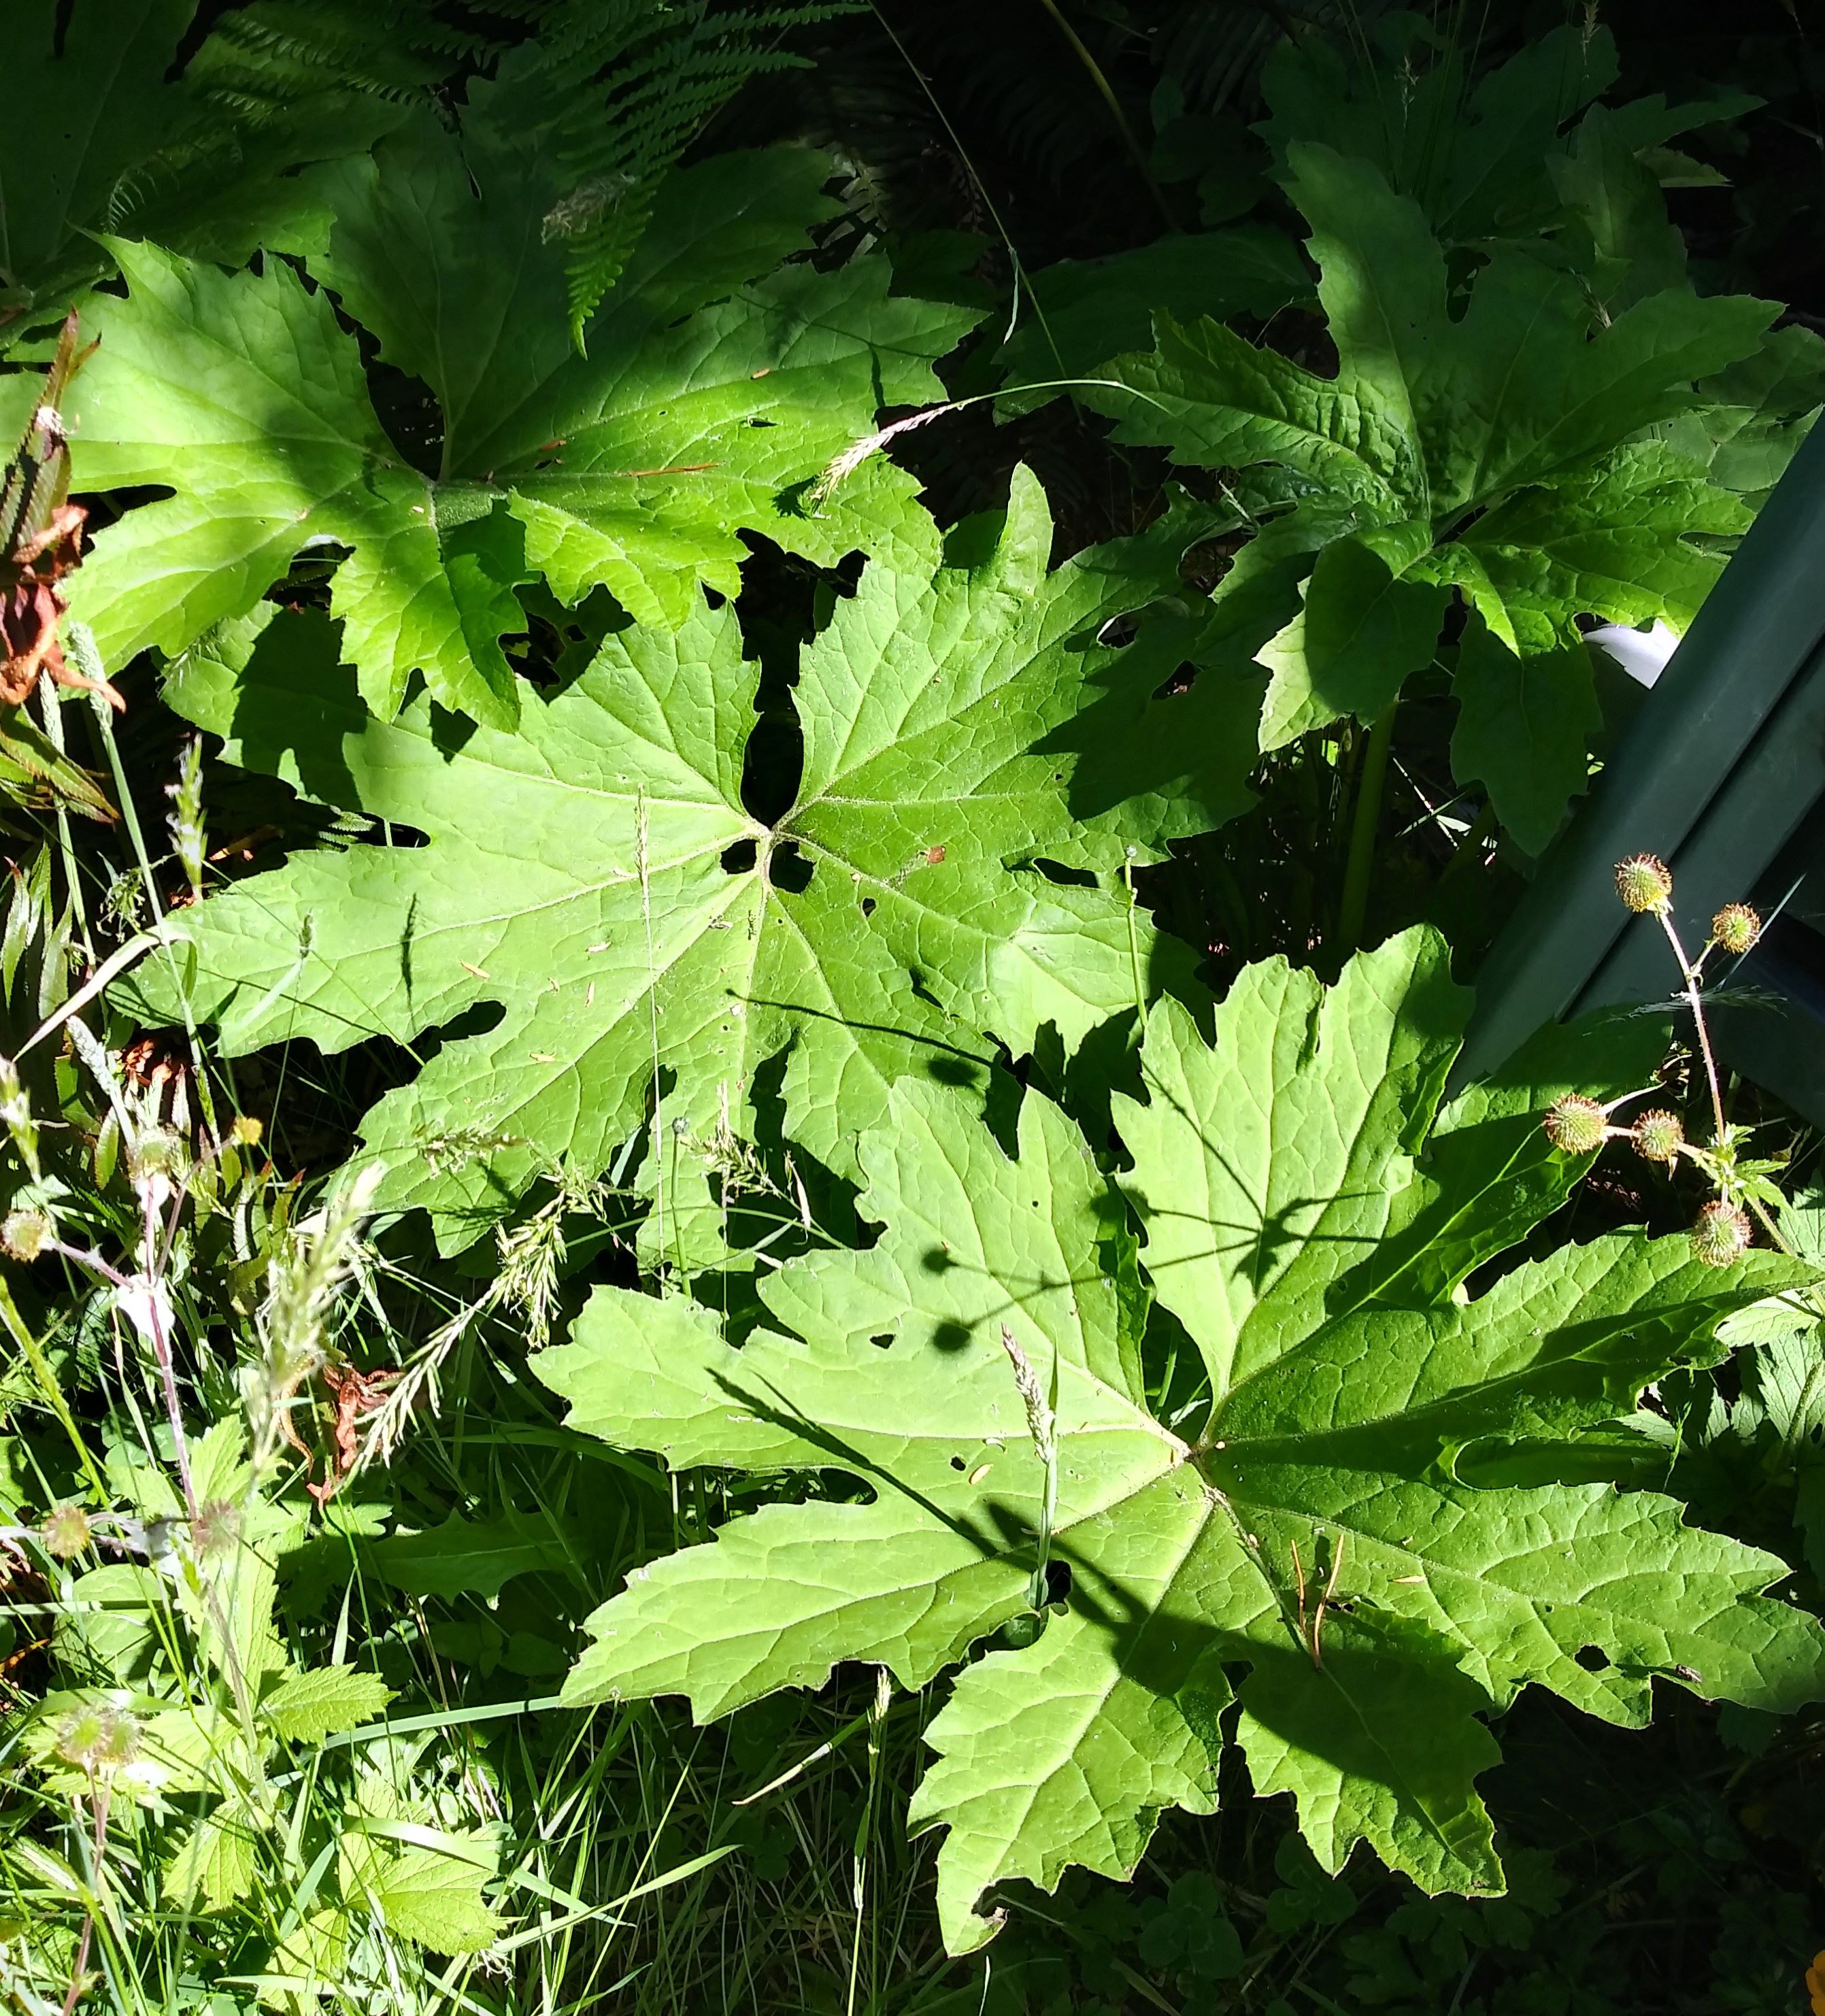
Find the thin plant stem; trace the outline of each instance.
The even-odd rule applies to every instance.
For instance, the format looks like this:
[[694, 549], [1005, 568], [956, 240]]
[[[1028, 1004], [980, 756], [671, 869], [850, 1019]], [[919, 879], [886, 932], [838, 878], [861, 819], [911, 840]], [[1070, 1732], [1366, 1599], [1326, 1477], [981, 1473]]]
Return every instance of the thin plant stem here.
[[157, 1243], [155, 1208], [149, 1192], [143, 1201], [146, 1318], [169, 1424], [172, 1433], [174, 1453], [185, 1507], [193, 1521], [200, 1510], [194, 1489], [172, 1349], [158, 1300], [161, 1270], [154, 1269]]
[[11, 1334], [30, 1367], [46, 1402], [65, 1431], [78, 1464], [92, 1489], [105, 1500], [109, 1491], [40, 1345], [21, 1316], [7, 1283], [0, 1278], [0, 1323]]
[[862, 1945], [866, 1921], [867, 1856], [873, 1839], [880, 1780], [881, 1726], [892, 1705], [892, 1683], [888, 1669], [884, 1665], [877, 1669], [876, 1694], [867, 1718], [868, 1737], [866, 1759], [867, 1791], [854, 1849], [853, 1901], [856, 1916], [846, 2003], [846, 2016], [855, 2016]]
[[1028, 279], [1023, 259], [985, 182], [924, 73], [918, 67], [876, 0], [871, 0], [871, 9], [875, 19], [921, 88], [945, 131], [981, 203], [999, 236], [1009, 257], [1013, 277], [1010, 322], [1002, 342], [1010, 340], [1017, 322], [1020, 297], [1025, 294], [1056, 357], [1060, 354], [1040, 304]]
[[1389, 761], [1397, 704], [1392, 702], [1378, 717], [1370, 731], [1359, 774], [1336, 934], [1336, 950], [1344, 958], [1356, 949], [1363, 930], [1385, 779]]
[[1685, 994], [1694, 1017], [1698, 1044], [1704, 1062], [1712, 1109], [1716, 1138], [1721, 1141], [1725, 1135], [1726, 1125], [1719, 1078], [1701, 996], [1699, 972], [1690, 960], [1668, 911], [1664, 909], [1655, 912], [1678, 963], [1685, 985]]
[[87, 1971], [88, 1955], [95, 1923], [93, 1912], [88, 1912], [85, 1914], [74, 1959], [68, 1989], [62, 2007], [61, 2016], [71, 2016], [81, 1996], [83, 1982]]
[[1056, 0], [1039, 0], [1041, 4], [1080, 61], [1108, 110], [1124, 146], [1170, 231], [1179, 229], [1179, 222], [1154, 174], [1129, 120], [1105, 73], [1056, 4]]
[[1139, 942], [1136, 912], [1138, 901], [1133, 873], [1135, 848], [1128, 848], [1122, 869], [1128, 899], [1127, 928], [1136, 1023], [1134, 1042], [1138, 1046], [1146, 1035], [1147, 1021], [1146, 993]]
[[[99, 956], [90, 931], [71, 826], [67, 808], [60, 801], [56, 810], [56, 821], [70, 908], [92, 970], [97, 964]], [[40, 693], [46, 736], [61, 754], [67, 753], [59, 700], [54, 682], [47, 677], [41, 682]]]
[[[158, 888], [114, 733], [111, 714], [105, 706], [97, 706], [95, 711], [117, 794], [122, 818], [131, 838], [156, 929], [158, 923]], [[175, 953], [167, 940], [162, 946], [175, 982], [203, 1121], [211, 1139], [219, 1147], [221, 1136], [188, 990], [178, 973]], [[106, 675], [92, 634], [85, 625], [72, 622], [67, 628], [70, 654], [85, 675], [98, 680]]]

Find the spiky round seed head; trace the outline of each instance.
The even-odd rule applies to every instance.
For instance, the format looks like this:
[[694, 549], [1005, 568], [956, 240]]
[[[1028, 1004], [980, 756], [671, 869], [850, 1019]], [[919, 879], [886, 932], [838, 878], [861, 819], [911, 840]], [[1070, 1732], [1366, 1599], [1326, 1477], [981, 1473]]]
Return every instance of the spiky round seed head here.
[[85, 1706], [72, 1710], [60, 1723], [56, 1747], [57, 1755], [67, 1762], [93, 1774], [131, 1763], [138, 1753], [139, 1726], [134, 1715], [104, 1706]]
[[83, 1706], [68, 1713], [59, 1726], [56, 1745], [56, 1754], [67, 1763], [92, 1770], [105, 1754], [112, 1732], [112, 1715], [104, 1708]]
[[1676, 1161], [1684, 1139], [1683, 1125], [1676, 1114], [1662, 1109], [1652, 1109], [1639, 1114], [1631, 1129], [1631, 1140], [1637, 1153], [1649, 1161], [1671, 1165]]
[[131, 1172], [136, 1183], [157, 1177], [174, 1177], [181, 1172], [185, 1157], [184, 1142], [175, 1129], [161, 1125], [148, 1127], [130, 1147]]
[[1614, 873], [1618, 894], [1628, 910], [1642, 914], [1664, 912], [1670, 903], [1673, 884], [1670, 869], [1658, 856], [1644, 853], [1628, 857], [1617, 864]]
[[56, 1230], [49, 1218], [42, 1211], [22, 1208], [9, 1213], [0, 1227], [0, 1246], [12, 1259], [25, 1264], [34, 1261], [53, 1242]]
[[1607, 1118], [1603, 1107], [1583, 1095], [1568, 1094], [1556, 1100], [1549, 1110], [1542, 1125], [1553, 1147], [1569, 1154], [1587, 1154], [1601, 1146], [1607, 1136]]
[[1746, 1212], [1716, 1197], [1703, 1206], [1693, 1227], [1691, 1235], [1695, 1257], [1705, 1265], [1720, 1267], [1733, 1264], [1750, 1247], [1753, 1230]]
[[68, 1561], [83, 1553], [90, 1546], [92, 1530], [88, 1515], [81, 1506], [72, 1503], [56, 1506], [47, 1514], [41, 1526], [39, 1537], [46, 1550], [59, 1560]]
[[1763, 923], [1756, 911], [1751, 906], [1740, 902], [1727, 905], [1719, 910], [1712, 920], [1711, 935], [1713, 942], [1731, 956], [1741, 956], [1752, 949], [1762, 935]]

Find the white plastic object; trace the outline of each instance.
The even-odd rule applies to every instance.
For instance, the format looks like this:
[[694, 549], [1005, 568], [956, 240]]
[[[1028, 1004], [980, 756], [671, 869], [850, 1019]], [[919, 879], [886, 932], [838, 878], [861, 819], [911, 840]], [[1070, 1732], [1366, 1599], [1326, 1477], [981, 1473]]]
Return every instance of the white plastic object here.
[[1650, 629], [1643, 631], [1615, 625], [1598, 625], [1585, 632], [1586, 645], [1604, 651], [1630, 677], [1645, 687], [1652, 689], [1681, 639], [1663, 619], [1657, 619]]

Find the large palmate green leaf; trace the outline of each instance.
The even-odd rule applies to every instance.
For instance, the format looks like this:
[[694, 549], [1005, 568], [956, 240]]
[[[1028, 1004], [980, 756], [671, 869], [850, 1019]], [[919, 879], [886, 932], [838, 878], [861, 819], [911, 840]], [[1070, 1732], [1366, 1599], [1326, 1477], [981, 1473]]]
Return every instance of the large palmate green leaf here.
[[144, 246], [117, 244], [128, 296], [96, 299], [85, 325], [102, 342], [72, 401], [78, 489], [156, 484], [176, 493], [131, 512], [98, 538], [72, 597], [111, 668], [149, 644], [175, 654], [215, 622], [247, 610], [304, 548], [344, 549], [331, 603], [365, 700], [383, 718], [396, 713], [416, 671], [441, 704], [503, 729], [518, 718], [518, 686], [499, 639], [526, 627], [513, 589], [538, 573], [567, 601], [605, 585], [637, 621], [677, 626], [707, 585], [733, 594], [745, 527], [822, 563], [862, 546], [908, 563], [936, 559], [936, 533], [913, 502], [914, 481], [880, 458], [820, 516], [803, 496], [828, 459], [873, 423], [881, 403], [924, 401], [940, 391], [930, 367], [974, 319], [971, 311], [889, 297], [890, 268], [877, 255], [833, 272], [781, 263], [831, 207], [819, 192], [829, 164], [805, 149], [721, 157], [672, 176], [659, 194], [640, 247], [589, 327], [589, 355], [576, 354], [567, 332], [562, 247], [542, 239], [539, 181], [531, 164], [478, 115], [463, 139], [425, 117], [313, 182], [334, 224], [312, 270], [377, 340], [380, 356], [436, 395], [437, 438], [409, 453], [387, 436], [371, 405], [357, 340], [288, 266], [230, 275]]
[[[574, 1701], [682, 1692], [706, 1718], [859, 1658], [918, 1687], [1044, 1598], [1037, 1622], [964, 1667], [927, 1734], [939, 1757], [912, 1800], [912, 1823], [943, 1826], [939, 1905], [952, 1950], [980, 1945], [999, 1923], [984, 1897], [1010, 1877], [1054, 1887], [1067, 1863], [1129, 1874], [1161, 1808], [1211, 1812], [1222, 1744], [1240, 1743], [1258, 1794], [1292, 1793], [1307, 1839], [1333, 1870], [1359, 1839], [1428, 1889], [1499, 1890], [1503, 1878], [1474, 1780], [1498, 1755], [1481, 1718], [1533, 1682], [1612, 1722], [1644, 1721], [1657, 1676], [1712, 1697], [1790, 1708], [1825, 1688], [1825, 1640], [1813, 1618], [1757, 1593], [1785, 1571], [1775, 1557], [1684, 1524], [1676, 1501], [1583, 1482], [1478, 1489], [1460, 1474], [1478, 1449], [1607, 1421], [1673, 1366], [1715, 1363], [1719, 1319], [1806, 1270], [1767, 1254], [1720, 1272], [1699, 1264], [1686, 1238], [1614, 1234], [1521, 1264], [1473, 1298], [1462, 1280], [1550, 1209], [1580, 1169], [1540, 1143], [1543, 1086], [1480, 1088], [1434, 1122], [1466, 1009], [1436, 938], [1415, 932], [1352, 963], [1333, 991], [1278, 960], [1247, 970], [1218, 1013], [1213, 1045], [1172, 1002], [1154, 1010], [1142, 1054], [1146, 1100], [1117, 1107], [1152, 1286], [1196, 1344], [1202, 1376], [1161, 1398], [1107, 1263], [1123, 1210], [1071, 1121], [1030, 1093], [1010, 1154], [948, 1089], [902, 1084], [859, 1154], [877, 1245], [790, 1262], [761, 1291], [779, 1328], [731, 1348], [704, 1306], [599, 1288], [569, 1342], [537, 1360], [581, 1428], [683, 1464], [848, 1474], [859, 1489], [769, 1507], [639, 1573], [590, 1622], [594, 1640], [567, 1687]], [[1607, 1067], [1630, 1064], [1611, 1032], [1597, 1039]], [[1539, 1053], [1550, 1086], [1568, 1060]]]
[[[756, 1066], [793, 1043], [786, 1108], [797, 1138], [834, 1167], [853, 1168], [855, 1137], [882, 1116], [887, 1082], [902, 1073], [977, 1074], [990, 1031], [1024, 1052], [1047, 1022], [1070, 1043], [1189, 963], [1116, 893], [1084, 882], [1237, 809], [1251, 738], [1206, 750], [1172, 797], [1116, 795], [1081, 820], [1067, 808], [1077, 758], [1038, 748], [1119, 666], [1128, 691], [1144, 697], [1179, 662], [1183, 620], [1169, 613], [1120, 646], [1097, 641], [1108, 621], [1175, 589], [1190, 520], [1087, 553], [1049, 574], [1051, 524], [1036, 483], [1021, 474], [1005, 520], [966, 523], [936, 577], [872, 564], [806, 653], [792, 702], [804, 732], [803, 771], [794, 804], [771, 826], [744, 805], [741, 780], [758, 682], [731, 608], [700, 607], [676, 632], [632, 629], [610, 638], [588, 672], [552, 700], [527, 699], [520, 733], [455, 735], [423, 698], [383, 725], [325, 671], [322, 618], [276, 619], [240, 675], [199, 653], [173, 686], [178, 707], [228, 737], [232, 760], [280, 774], [314, 796], [420, 832], [429, 843], [308, 855], [186, 913], [171, 927], [195, 1015], [217, 1023], [231, 1053], [293, 1035], [333, 1049], [378, 1032], [406, 1043], [486, 1003], [501, 1005], [499, 1026], [454, 1042], [368, 1117], [363, 1136], [391, 1169], [380, 1201], [426, 1204], [447, 1218], [499, 1210], [560, 1159], [596, 1171], [637, 1128], [655, 1071], [676, 1082], [661, 1106], [667, 1129], [743, 1131]], [[176, 1015], [172, 984], [148, 969], [139, 1003], [151, 1016]]]
[[[1276, 556], [1307, 555], [1304, 608], [1259, 655], [1270, 671], [1262, 739], [1269, 749], [1347, 713], [1372, 721], [1434, 657], [1449, 589], [1456, 588], [1481, 618], [1486, 644], [1458, 682], [1487, 681], [1496, 697], [1466, 699], [1467, 707], [1514, 718], [1518, 694], [1550, 685], [1568, 661], [1535, 666], [1577, 643], [1581, 614], [1632, 625], [1659, 617], [1683, 629], [1723, 563], [1708, 540], [1743, 529], [1750, 514], [1697, 457], [1644, 434], [1702, 401], [1694, 385], [1755, 352], [1773, 311], [1768, 304], [1700, 297], [1683, 283], [1651, 293], [1602, 322], [1580, 277], [1517, 247], [1495, 251], [1456, 313], [1442, 245], [1420, 208], [1364, 164], [1312, 144], [1290, 148], [1290, 192], [1308, 220], [1338, 369], [1327, 378], [1247, 341], [1218, 322], [1156, 319], [1157, 348], [1103, 367], [1128, 393], [1089, 388], [1082, 396], [1119, 419], [1121, 439], [1165, 445], [1179, 461], [1255, 472], [1244, 484], [1263, 509], [1292, 506], [1265, 533]], [[1503, 736], [1470, 727], [1459, 750], [1518, 841], [1537, 851], [1585, 776], [1583, 734]], [[1586, 673], [1570, 711], [1578, 726], [1592, 711]]]

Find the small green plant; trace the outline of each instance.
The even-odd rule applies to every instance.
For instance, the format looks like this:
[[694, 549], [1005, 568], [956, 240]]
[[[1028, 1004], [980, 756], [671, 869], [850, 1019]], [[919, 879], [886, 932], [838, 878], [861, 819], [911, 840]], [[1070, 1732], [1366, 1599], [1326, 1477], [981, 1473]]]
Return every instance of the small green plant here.
[[1658, 1107], [1640, 1112], [1630, 1123], [1620, 1124], [1611, 1117], [1647, 1093], [1636, 1090], [1603, 1103], [1581, 1093], [1567, 1093], [1554, 1102], [1542, 1123], [1554, 1147], [1569, 1154], [1589, 1155], [1611, 1140], [1625, 1140], [1643, 1160], [1669, 1168], [1683, 1161], [1698, 1171], [1713, 1193], [1700, 1207], [1690, 1232], [1694, 1254], [1708, 1265], [1729, 1266], [1749, 1249], [1754, 1237], [1753, 1215], [1776, 1247], [1791, 1251], [1774, 1215], [1784, 1209], [1784, 1198], [1774, 1179], [1784, 1167], [1782, 1160], [1748, 1154], [1752, 1130], [1730, 1122], [1703, 997], [1706, 965], [1715, 952], [1735, 959], [1751, 951], [1762, 935], [1762, 921], [1746, 902], [1726, 903], [1712, 917], [1706, 940], [1695, 958], [1689, 955], [1673, 916], [1673, 876], [1658, 856], [1641, 853], [1616, 864], [1618, 895], [1630, 913], [1654, 918], [1663, 931], [1679, 970], [1683, 1000], [1690, 1016], [1708, 1101], [1709, 1137], [1702, 1143], [1689, 1138], [1679, 1115]]
[[[56, 1367], [66, 1349], [34, 1338], [9, 1294], [0, 1291], [0, 1312], [63, 1438], [23, 1439], [22, 1484], [46, 1509], [5, 1531], [14, 1560], [40, 1582], [52, 1683], [7, 1732], [17, 1805], [0, 1838], [0, 1868], [31, 1928], [3, 1949], [9, 1989], [27, 2000], [142, 2006], [141, 1924], [190, 1923], [198, 1955], [232, 1956], [263, 2000], [286, 2007], [316, 1979], [383, 1978], [398, 1941], [460, 1955], [491, 1944], [501, 1928], [481, 1890], [496, 1872], [495, 1836], [458, 1786], [439, 1785], [429, 1735], [398, 1739], [376, 1726], [363, 1744], [326, 1754], [326, 1741], [383, 1720], [396, 1690], [347, 1657], [346, 1624], [329, 1657], [301, 1660], [285, 1647], [278, 1611], [282, 1568], [308, 1540], [307, 1519], [286, 1489], [309, 1384], [333, 1367], [346, 1290], [364, 1268], [360, 1182], [307, 1215], [257, 1148], [258, 1129], [238, 1122], [219, 1140], [179, 1103], [175, 1125], [160, 1083], [140, 1085], [87, 1033], [76, 1045], [108, 1117], [91, 1150], [101, 1175], [88, 1190], [30, 1175], [4, 1225], [8, 1256], [23, 1265], [62, 1262], [73, 1274], [72, 1312], [113, 1335], [120, 1437], [98, 1460], [64, 1399]], [[186, 1417], [178, 1364], [226, 1316], [241, 1346], [215, 1421], [199, 1434]], [[33, 1122], [13, 1113], [13, 1140], [29, 1144]]]

